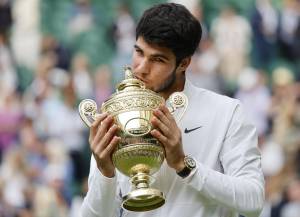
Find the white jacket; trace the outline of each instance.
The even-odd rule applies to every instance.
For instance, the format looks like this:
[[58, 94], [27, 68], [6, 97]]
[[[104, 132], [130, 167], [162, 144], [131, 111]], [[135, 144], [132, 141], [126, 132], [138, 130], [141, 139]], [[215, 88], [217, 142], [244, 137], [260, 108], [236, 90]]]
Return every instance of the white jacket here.
[[[131, 186], [128, 178], [118, 172], [114, 178], [105, 178], [97, 168], [94, 158], [92, 158], [88, 184], [89, 189], [83, 203], [81, 211], [83, 217], [191, 217], [225, 217], [243, 215], [249, 217], [257, 217], [262, 209], [264, 201], [264, 180], [261, 168], [261, 159], [257, 144], [257, 136], [255, 128], [246, 119], [239, 101], [228, 97], [224, 96], [193, 86], [190, 82], [186, 81], [184, 92], [190, 101], [183, 118], [178, 124], [182, 132], [182, 140], [185, 154], [191, 155], [197, 162], [197, 167], [187, 178], [183, 179], [177, 175], [173, 169], [169, 168], [165, 161], [160, 170], [154, 176], [156, 181], [151, 186], [164, 192], [166, 202], [162, 207], [152, 211], [144, 212], [132, 212], [121, 209], [121, 197], [129, 192]], [[189, 133], [184, 133], [185, 129], [191, 129], [201, 127]]]

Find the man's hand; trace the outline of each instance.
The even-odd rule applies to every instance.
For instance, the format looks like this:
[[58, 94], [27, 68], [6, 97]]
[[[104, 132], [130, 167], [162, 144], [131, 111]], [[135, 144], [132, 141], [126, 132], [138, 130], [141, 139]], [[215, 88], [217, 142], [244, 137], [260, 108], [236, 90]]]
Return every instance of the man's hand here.
[[109, 177], [113, 177], [115, 174], [115, 168], [112, 161], [112, 154], [117, 145], [120, 141], [120, 138], [115, 135], [118, 129], [118, 128], [113, 122], [113, 117], [104, 113], [99, 115], [98, 115], [96, 119], [92, 125], [90, 129], [89, 141], [91, 150], [94, 156], [97, 163], [98, 168], [104, 176]]
[[183, 150], [182, 143], [181, 131], [178, 126], [174, 118], [165, 105], [160, 105], [159, 108], [153, 111], [154, 116], [151, 121], [152, 124], [155, 129], [151, 131], [151, 134], [164, 146], [166, 160], [169, 166], [174, 169], [178, 172], [184, 168], [184, 159], [185, 155]]

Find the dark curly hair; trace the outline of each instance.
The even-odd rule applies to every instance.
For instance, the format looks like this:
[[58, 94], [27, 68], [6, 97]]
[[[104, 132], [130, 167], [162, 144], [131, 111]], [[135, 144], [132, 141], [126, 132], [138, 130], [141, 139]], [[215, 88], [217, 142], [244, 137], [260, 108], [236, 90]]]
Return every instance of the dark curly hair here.
[[193, 55], [200, 41], [202, 34], [202, 29], [200, 24], [198, 20], [183, 6], [179, 4], [171, 3], [162, 3], [154, 6], [146, 10], [140, 19], [137, 26], [136, 31], [136, 40], [141, 36], [146, 42], [150, 44], [154, 44], [168, 48], [172, 50], [176, 57], [176, 65], [179, 65], [182, 59]]

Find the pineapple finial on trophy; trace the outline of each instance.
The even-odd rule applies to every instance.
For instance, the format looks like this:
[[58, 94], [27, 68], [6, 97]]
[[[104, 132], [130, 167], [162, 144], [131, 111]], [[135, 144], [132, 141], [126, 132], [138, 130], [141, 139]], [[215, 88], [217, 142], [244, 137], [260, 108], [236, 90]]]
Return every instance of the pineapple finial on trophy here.
[[125, 79], [131, 79], [135, 78], [133, 74], [132, 70], [130, 66], [126, 66], [124, 67], [125, 75]]

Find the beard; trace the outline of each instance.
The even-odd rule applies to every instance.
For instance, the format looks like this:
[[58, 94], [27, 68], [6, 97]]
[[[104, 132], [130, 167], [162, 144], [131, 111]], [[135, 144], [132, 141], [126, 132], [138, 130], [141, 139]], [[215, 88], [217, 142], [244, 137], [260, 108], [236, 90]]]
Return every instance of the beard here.
[[168, 90], [175, 82], [176, 78], [176, 71], [177, 67], [176, 67], [169, 76], [160, 87], [159, 86], [157, 90], [154, 91], [158, 93], [161, 92]]

